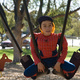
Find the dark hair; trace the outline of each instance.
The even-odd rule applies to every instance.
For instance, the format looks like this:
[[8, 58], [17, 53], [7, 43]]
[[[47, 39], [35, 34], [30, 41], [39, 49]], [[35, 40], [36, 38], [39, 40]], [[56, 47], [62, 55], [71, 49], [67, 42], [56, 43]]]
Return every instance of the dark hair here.
[[47, 20], [53, 22], [52, 18], [48, 16], [42, 16], [38, 18], [38, 22], [40, 25], [40, 27], [42, 22]]

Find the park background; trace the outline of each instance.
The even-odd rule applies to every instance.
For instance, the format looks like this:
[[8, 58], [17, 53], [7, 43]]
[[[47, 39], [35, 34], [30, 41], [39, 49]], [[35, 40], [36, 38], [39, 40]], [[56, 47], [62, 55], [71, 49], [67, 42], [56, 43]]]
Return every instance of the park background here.
[[[23, 74], [24, 69], [21, 66], [22, 65], [17, 64], [20, 60], [21, 56], [25, 54], [30, 54], [31, 56], [31, 53], [29, 49], [23, 48], [22, 47], [22, 42], [25, 38], [26, 40], [30, 34], [29, 27], [28, 25], [26, 16], [25, 11], [23, 5], [23, 1], [21, 0], [0, 0], [1, 2], [1, 4], [4, 10], [6, 15], [5, 18], [6, 19], [10, 29], [15, 37], [20, 46], [23, 51], [23, 54], [21, 55], [16, 46], [8, 31], [5, 31], [4, 27], [6, 27], [3, 24], [1, 17], [0, 18], [0, 36], [1, 42], [7, 39], [8, 38], [9, 39], [10, 39], [13, 44], [13, 48], [9, 49], [0, 49], [0, 59], [2, 56], [2, 54], [6, 53], [6, 54], [9, 58], [13, 60], [13, 63], [15, 63], [15, 65], [11, 64], [10, 65], [8, 64], [5, 65], [5, 69], [3, 73], [3, 77], [4, 75], [5, 77], [0, 78], [0, 79], [9, 80], [18, 80], [18, 78], [20, 78], [24, 80], [25, 80], [22, 74]], [[56, 29], [55, 28], [55, 33], [61, 33], [62, 31], [62, 30], [64, 19], [65, 14], [66, 10], [67, 0], [28, 0], [27, 4], [28, 6], [30, 16], [32, 23], [33, 23], [35, 32], [39, 32], [37, 19], [41, 16], [44, 15], [46, 15], [52, 17], [54, 21]], [[68, 19], [65, 32], [65, 35], [67, 39], [69, 47], [68, 48], [68, 52], [67, 59], [68, 61], [71, 57], [74, 51], [78, 50], [80, 47], [80, 4], [80, 0], [72, 0], [71, 3], [69, 12]], [[80, 80], [79, 74], [78, 74], [71, 80]], [[12, 71], [14, 71], [13, 75], [17, 74], [16, 77], [16, 79], [13, 78], [15, 77], [11, 75], [12, 77], [8, 76], [10, 75]], [[8, 35], [7, 36], [7, 38], [6, 38], [3, 37], [4, 34]], [[22, 34], [27, 34], [23, 37], [21, 37]], [[54, 76], [54, 80], [57, 80], [56, 76], [55, 78]], [[21, 76], [18, 74], [19, 72], [21, 75]], [[22, 69], [21, 73], [20, 70], [21, 69]], [[5, 76], [5, 74], [6, 74], [8, 75]], [[78, 78], [75, 77], [79, 76], [78, 77]], [[45, 80], [45, 78], [43, 79]], [[49, 78], [48, 80], [50, 80]], [[58, 80], [60, 80], [59, 78]], [[16, 66], [18, 67], [15, 67]], [[20, 69], [19, 68], [20, 66]], [[17, 76], [18, 75], [20, 76]], [[13, 79], [10, 79], [11, 78]]]

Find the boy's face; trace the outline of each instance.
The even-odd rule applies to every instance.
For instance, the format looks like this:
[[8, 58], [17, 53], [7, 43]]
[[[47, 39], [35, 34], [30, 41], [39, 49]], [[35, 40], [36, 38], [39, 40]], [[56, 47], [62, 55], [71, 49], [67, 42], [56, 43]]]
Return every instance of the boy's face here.
[[51, 34], [52, 30], [52, 28], [53, 26], [51, 21], [43, 21], [41, 24], [41, 28], [43, 32], [43, 33], [45, 36], [49, 36]]

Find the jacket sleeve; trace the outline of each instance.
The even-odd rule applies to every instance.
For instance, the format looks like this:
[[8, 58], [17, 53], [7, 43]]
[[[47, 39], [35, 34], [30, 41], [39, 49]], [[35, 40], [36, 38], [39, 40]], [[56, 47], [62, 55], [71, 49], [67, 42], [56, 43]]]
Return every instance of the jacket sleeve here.
[[34, 60], [35, 65], [39, 63], [40, 61], [36, 54], [35, 50], [32, 39], [31, 37], [30, 47], [31, 45], [31, 53]]
[[[58, 60], [58, 62], [63, 63], [64, 63], [64, 59], [65, 59], [67, 55], [68, 45], [67, 41], [64, 35], [62, 46], [62, 47], [61, 51], [62, 49], [60, 56]], [[61, 34], [60, 32], [58, 35], [58, 39], [60, 40]], [[59, 40], [59, 42], [60, 42], [60, 41]]]

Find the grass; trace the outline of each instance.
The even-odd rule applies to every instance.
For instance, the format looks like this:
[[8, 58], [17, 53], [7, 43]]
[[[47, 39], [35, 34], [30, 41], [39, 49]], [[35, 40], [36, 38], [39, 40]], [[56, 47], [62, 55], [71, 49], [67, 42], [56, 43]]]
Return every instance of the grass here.
[[[0, 59], [5, 52], [7, 56], [11, 59], [13, 59], [13, 49], [4, 49], [0, 50]], [[76, 51], [80, 48], [78, 47], [68, 47], [68, 53], [66, 59], [70, 59], [74, 51]], [[31, 51], [27, 49], [23, 49], [23, 55], [26, 54], [27, 55], [31, 55]]]
[[[4, 49], [0, 50], [0, 59], [4, 53], [10, 58], [8, 59], [12, 59], [13, 61], [13, 49]], [[22, 49], [23, 51], [23, 55], [27, 54], [25, 55], [31, 55], [31, 51], [30, 50]]]
[[0, 50], [0, 59], [4, 53], [11, 59], [13, 59], [13, 49], [4, 49]]
[[68, 47], [68, 53], [66, 59], [70, 59], [74, 52], [75, 51], [77, 51], [80, 47], [75, 47], [77, 46], [73, 47]]

